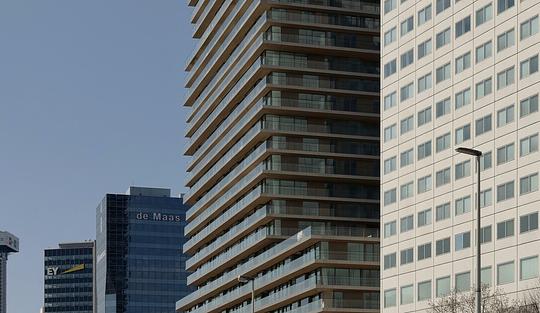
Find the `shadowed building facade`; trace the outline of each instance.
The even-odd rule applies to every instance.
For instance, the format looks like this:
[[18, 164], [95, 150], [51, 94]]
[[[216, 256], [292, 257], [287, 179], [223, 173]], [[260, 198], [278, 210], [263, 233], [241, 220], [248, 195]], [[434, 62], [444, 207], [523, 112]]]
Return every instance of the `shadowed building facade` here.
[[94, 241], [89, 242], [71, 243], [60, 243], [58, 248], [44, 250], [44, 303], [43, 312], [47, 313], [51, 312], [88, 313], [94, 312], [95, 291], [94, 288]]
[[185, 213], [188, 208], [183, 202], [182, 198], [171, 197], [170, 189], [156, 188], [130, 187], [126, 194], [107, 194], [97, 209], [96, 273], [97, 313], [175, 313], [175, 301], [189, 292], [186, 282], [185, 258], [180, 248], [185, 242], [184, 235]]
[[[188, 62], [186, 106], [191, 109], [187, 119], [187, 155], [191, 156], [185, 200], [191, 207], [186, 216], [188, 223], [185, 230], [188, 240], [182, 249], [191, 256], [187, 261], [188, 283], [197, 290], [176, 303], [178, 312], [251, 312], [253, 305], [256, 312], [377, 312], [379, 306], [379, 1], [280, 0], [218, 1], [190, 0], [193, 11], [194, 37], [198, 39], [197, 47]], [[252, 284], [254, 288], [254, 304], [251, 299]]]
[[19, 239], [11, 233], [0, 231], [0, 313], [7, 313], [7, 265], [8, 255], [11, 253], [15, 253], [19, 252]]

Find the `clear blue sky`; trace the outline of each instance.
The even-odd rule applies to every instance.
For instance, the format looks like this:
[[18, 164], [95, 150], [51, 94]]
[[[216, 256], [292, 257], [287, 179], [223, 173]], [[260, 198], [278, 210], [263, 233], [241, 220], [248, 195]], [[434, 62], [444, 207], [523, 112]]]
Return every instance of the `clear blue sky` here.
[[0, 0], [0, 227], [21, 237], [21, 253], [12, 256], [9, 263], [8, 313], [37, 313], [43, 301], [43, 249], [55, 246], [58, 242], [90, 239], [95, 236], [95, 208], [106, 192], [123, 193], [129, 185], [168, 186], [176, 193], [183, 191], [186, 158], [181, 156], [184, 149], [185, 109], [181, 107], [184, 96], [184, 65], [195, 44], [191, 37], [190, 10], [184, 0]]

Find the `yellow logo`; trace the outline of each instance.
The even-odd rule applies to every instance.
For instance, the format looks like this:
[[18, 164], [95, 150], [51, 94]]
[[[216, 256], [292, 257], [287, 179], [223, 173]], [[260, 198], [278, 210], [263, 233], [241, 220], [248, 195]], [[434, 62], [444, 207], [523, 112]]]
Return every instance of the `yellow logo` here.
[[66, 274], [75, 272], [80, 271], [85, 269], [85, 264], [79, 264], [81, 265], [77, 265], [61, 273], [62, 274]]

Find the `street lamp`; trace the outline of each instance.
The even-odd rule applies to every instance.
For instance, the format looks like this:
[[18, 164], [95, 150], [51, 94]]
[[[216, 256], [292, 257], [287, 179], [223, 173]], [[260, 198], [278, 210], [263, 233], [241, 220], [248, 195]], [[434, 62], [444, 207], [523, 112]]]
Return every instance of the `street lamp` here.
[[462, 147], [456, 148], [456, 152], [469, 155], [476, 157], [477, 169], [477, 224], [476, 247], [477, 248], [476, 255], [476, 261], [477, 265], [476, 274], [476, 313], [481, 313], [481, 250], [480, 233], [481, 227], [480, 200], [480, 159], [482, 155], [482, 151]]
[[255, 313], [255, 295], [254, 278], [247, 276], [243, 275], [239, 275], [237, 279], [239, 283], [246, 283], [251, 282], [251, 308], [252, 308], [251, 312], [254, 313]]

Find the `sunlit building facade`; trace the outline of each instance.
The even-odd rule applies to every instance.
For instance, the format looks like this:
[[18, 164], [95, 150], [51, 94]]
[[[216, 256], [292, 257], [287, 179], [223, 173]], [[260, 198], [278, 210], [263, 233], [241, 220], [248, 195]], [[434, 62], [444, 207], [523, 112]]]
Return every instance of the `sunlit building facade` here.
[[457, 147], [473, 148], [482, 151], [480, 206], [482, 217], [480, 235], [482, 253], [481, 278], [483, 283], [514, 296], [521, 295], [537, 283], [539, 269], [540, 233], [538, 229], [538, 215], [540, 195], [538, 191], [538, 171], [539, 167], [538, 138], [540, 116], [538, 112], [538, 93], [540, 89], [538, 67], [540, 2], [533, 0], [382, 0], [382, 80], [381, 224], [382, 228], [381, 307], [386, 312], [404, 312], [425, 311], [431, 299], [447, 295], [450, 291], [467, 292], [475, 287], [476, 198], [476, 167], [474, 157], [454, 152]]

